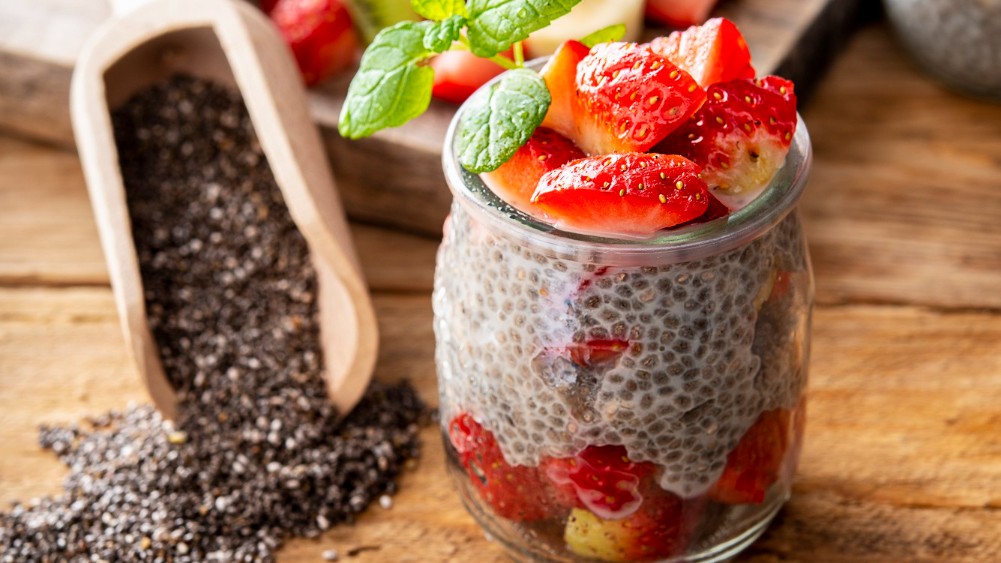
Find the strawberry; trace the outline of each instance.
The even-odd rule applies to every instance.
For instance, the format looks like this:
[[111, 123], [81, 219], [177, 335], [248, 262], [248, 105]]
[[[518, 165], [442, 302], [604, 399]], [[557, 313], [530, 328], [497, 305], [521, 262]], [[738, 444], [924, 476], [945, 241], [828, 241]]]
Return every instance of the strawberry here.
[[755, 78], [755, 72], [751, 64], [751, 55], [745, 40], [735, 24], [724, 18], [714, 18], [699, 26], [693, 26], [684, 31], [676, 31], [665, 37], [658, 37], [650, 42], [651, 48], [687, 72], [704, 88], [714, 83], [746, 78]]
[[645, 14], [647, 18], [672, 27], [682, 27], [699, 24], [705, 21], [717, 0], [647, 0]]
[[783, 164], [797, 124], [796, 99], [791, 82], [779, 77], [771, 76], [762, 79], [730, 81], [709, 86], [707, 102], [690, 120], [657, 146], [657, 151], [683, 155], [702, 166], [702, 177], [711, 188], [718, 189], [721, 195], [751, 197], [766, 186], [775, 172]]
[[722, 475], [709, 491], [709, 497], [715, 501], [730, 504], [760, 503], [764, 501], [767, 490], [779, 477], [782, 471], [784, 459], [791, 440], [790, 425], [791, 411], [783, 409], [763, 412], [730, 454]]
[[505, 460], [493, 434], [486, 430], [467, 413], [462, 413], [453, 418], [448, 427], [449, 438], [470, 478], [471, 484], [500, 517], [519, 522], [538, 520], [559, 515], [557, 511], [565, 508], [555, 507], [549, 496], [549, 488], [540, 476], [536, 468], [510, 465]]
[[354, 62], [359, 43], [347, 9], [341, 0], [279, 0], [271, 11], [270, 16], [292, 50], [306, 84], [313, 85], [349, 66]]
[[705, 100], [705, 92], [688, 73], [680, 69], [666, 58], [654, 52], [648, 44], [620, 43], [604, 43], [595, 46], [577, 65], [574, 111], [576, 122], [576, 134], [568, 136], [588, 154], [603, 154], [619, 152], [645, 152], [684, 122]]
[[576, 456], [569, 458], [552, 458], [544, 460], [539, 470], [551, 483], [554, 488], [564, 491], [560, 497], [575, 499], [573, 506], [585, 508], [603, 518], [610, 519], [624, 518], [635, 512], [643, 501], [645, 493], [660, 489], [652, 479], [657, 467], [648, 461], [641, 463], [630, 461], [623, 446], [589, 446]]
[[572, 509], [564, 533], [564, 540], [571, 551], [584, 557], [608, 561], [644, 561], [664, 559], [682, 554], [687, 546], [696, 527], [704, 505], [703, 498], [684, 500], [661, 489], [658, 494], [647, 499], [637, 511], [623, 519], [606, 519], [580, 508]]
[[570, 161], [585, 157], [584, 153], [579, 150], [569, 139], [550, 129], [539, 127], [522, 147], [506, 162], [494, 171], [482, 174], [481, 177], [489, 188], [502, 199], [516, 208], [527, 212], [531, 210], [530, 199], [539, 181], [545, 173], [559, 168]]
[[431, 59], [430, 65], [434, 72], [432, 95], [437, 98], [454, 103], [460, 103], [464, 101], [475, 91], [489, 80], [503, 72], [504, 68], [495, 62], [477, 56], [468, 51], [447, 51]]
[[554, 130], [567, 137], [573, 138], [576, 134], [576, 119], [575, 115], [576, 95], [576, 73], [578, 64], [588, 55], [590, 49], [578, 41], [568, 39], [554, 53], [540, 71], [540, 75], [546, 83], [552, 99], [546, 115], [541, 125]]
[[595, 339], [580, 343], [573, 343], [567, 347], [571, 360], [579, 366], [590, 367], [611, 362], [620, 357], [629, 346], [629, 342], [624, 340], [607, 339]]
[[531, 200], [561, 228], [592, 233], [647, 237], [660, 229], [671, 227], [698, 217], [706, 211], [708, 204], [706, 185], [699, 177], [699, 167], [687, 159], [674, 155], [629, 153], [589, 157], [574, 161], [543, 176]]

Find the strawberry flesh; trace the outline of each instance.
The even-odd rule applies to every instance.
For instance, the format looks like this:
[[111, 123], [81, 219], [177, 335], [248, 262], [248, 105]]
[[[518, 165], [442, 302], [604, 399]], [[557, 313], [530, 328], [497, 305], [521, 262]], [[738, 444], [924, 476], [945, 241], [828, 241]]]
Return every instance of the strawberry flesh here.
[[594, 339], [584, 342], [571, 344], [567, 348], [572, 361], [580, 367], [592, 367], [596, 365], [607, 364], [619, 358], [629, 347], [629, 341], [616, 339]]
[[553, 487], [564, 490], [563, 498], [576, 499], [575, 506], [585, 508], [604, 519], [623, 518], [633, 514], [644, 500], [644, 491], [650, 488], [650, 483], [643, 482], [656, 473], [656, 466], [648, 462], [633, 462], [627, 456], [625, 448], [621, 446], [589, 446], [576, 456], [569, 458], [553, 458], [544, 460], [541, 466], [541, 473], [551, 482]]
[[703, 87], [716, 83], [739, 79], [747, 79], [754, 78], [756, 74], [751, 63], [751, 55], [746, 42], [735, 24], [724, 18], [714, 18], [699, 26], [694, 26], [682, 31], [676, 31], [665, 37], [658, 37], [650, 42], [651, 48], [656, 52], [666, 57], [679, 67], [687, 72]]
[[797, 125], [796, 99], [791, 82], [779, 77], [769, 76], [762, 79], [752, 80], [743, 79], [715, 84], [709, 87], [707, 101], [691, 119], [657, 146], [656, 151], [683, 155], [702, 166], [702, 179], [728, 204], [752, 197], [767, 185], [777, 169], [782, 166]]
[[571, 161], [587, 156], [567, 138], [551, 129], [539, 127], [522, 147], [506, 162], [495, 170], [481, 175], [487, 186], [502, 199], [516, 208], [531, 213], [530, 201], [539, 181], [546, 173], [559, 168]]
[[578, 64], [576, 70], [576, 98], [573, 109], [576, 123], [576, 133], [569, 136], [588, 154], [600, 154], [647, 151], [681, 124], [701, 106], [705, 99], [705, 92], [692, 77], [665, 57], [653, 51], [648, 44], [619, 43], [597, 44]]
[[540, 75], [544, 80], [551, 95], [552, 100], [541, 126], [555, 130], [567, 138], [575, 138], [577, 129], [575, 112], [576, 102], [576, 76], [578, 64], [588, 55], [590, 49], [578, 41], [572, 40], [567, 40], [557, 49], [540, 71]]
[[683, 27], [698, 24], [704, 22], [715, 4], [717, 0], [646, 0], [645, 13], [647, 18], [672, 27]]
[[634, 153], [587, 157], [574, 161], [543, 176], [531, 201], [561, 228], [593, 234], [643, 237], [701, 216], [708, 207], [706, 185], [699, 177], [699, 167], [683, 157], [674, 155]]
[[784, 459], [791, 440], [790, 423], [791, 411], [783, 409], [763, 412], [755, 423], [745, 434], [729, 456], [722, 475], [709, 491], [709, 496], [712, 500], [728, 504], [758, 504], [764, 501], [768, 489], [779, 477], [782, 471]]
[[460, 462], [466, 470], [473, 487], [490, 507], [501, 517], [518, 522], [535, 521], [559, 515], [558, 511], [566, 509], [553, 503], [549, 497], [549, 489], [536, 468], [507, 464], [492, 432], [485, 429], [467, 413], [461, 413], [452, 419], [448, 427], [449, 438], [458, 455]]

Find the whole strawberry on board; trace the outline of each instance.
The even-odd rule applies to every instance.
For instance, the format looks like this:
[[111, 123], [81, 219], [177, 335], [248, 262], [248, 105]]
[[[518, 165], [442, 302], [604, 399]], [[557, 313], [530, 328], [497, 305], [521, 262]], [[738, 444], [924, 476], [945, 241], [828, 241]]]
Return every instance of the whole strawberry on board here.
[[349, 12], [341, 0], [277, 0], [269, 14], [293, 52], [306, 85], [312, 86], [353, 64], [357, 54], [359, 43]]

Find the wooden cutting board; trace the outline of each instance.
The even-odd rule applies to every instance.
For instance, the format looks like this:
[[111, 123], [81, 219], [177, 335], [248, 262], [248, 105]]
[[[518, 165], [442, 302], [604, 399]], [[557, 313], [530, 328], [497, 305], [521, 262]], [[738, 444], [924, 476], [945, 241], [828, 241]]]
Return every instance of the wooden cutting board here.
[[[337, 116], [350, 76], [342, 76], [317, 87], [311, 94], [312, 111], [322, 133], [346, 210], [354, 218], [437, 236], [451, 200], [441, 171], [440, 150], [444, 133], [455, 107], [435, 101], [427, 114], [405, 126], [359, 141], [345, 141], [336, 131]], [[68, 148], [73, 144], [69, 113], [69, 85], [75, 58], [89, 35], [112, 13], [105, 0], [34, 0], [30, 2], [0, 2], [0, 128]], [[780, 74], [794, 80], [802, 99], [810, 89], [854, 28], [862, 13], [873, 6], [863, 0], [726, 0], [715, 12], [736, 22], [746, 36], [759, 74]]]

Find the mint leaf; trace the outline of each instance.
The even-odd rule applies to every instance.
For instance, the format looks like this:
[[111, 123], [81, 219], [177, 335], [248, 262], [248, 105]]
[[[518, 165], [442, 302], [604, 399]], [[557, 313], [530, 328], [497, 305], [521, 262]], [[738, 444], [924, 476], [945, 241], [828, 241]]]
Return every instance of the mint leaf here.
[[420, 15], [428, 19], [439, 21], [444, 20], [452, 16], [467, 16], [465, 0], [412, 0], [411, 4], [415, 11]]
[[433, 70], [421, 62], [436, 53], [424, 46], [424, 39], [434, 22], [401, 22], [378, 33], [363, 55], [358, 71], [352, 80], [339, 118], [338, 129], [342, 136], [352, 139], [368, 136], [382, 129], [402, 125], [425, 111], [430, 102], [433, 79]]
[[463, 25], [464, 27], [466, 21], [463, 16], [451, 16], [443, 21], [433, 24], [426, 33], [423, 43], [426, 48], [437, 53], [443, 52], [449, 49], [454, 41], [459, 39]]
[[580, 39], [580, 42], [589, 48], [601, 43], [617, 41], [624, 37], [627, 27], [623, 24], [614, 24], [593, 32]]
[[551, 96], [542, 78], [535, 72], [525, 69], [516, 69], [503, 74], [499, 80], [479, 90], [468, 100], [457, 131], [460, 149], [459, 161], [469, 172], [478, 173], [492, 171], [508, 160], [529, 138], [544, 118], [551, 101]]
[[478, 56], [488, 58], [508, 49], [515, 42], [524, 40], [531, 33], [548, 25], [553, 20], [568, 13], [581, 0], [469, 0], [468, 5], [468, 20], [467, 36], [471, 45], [471, 51]]

